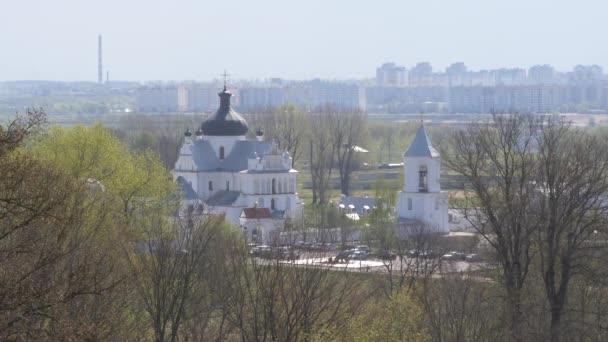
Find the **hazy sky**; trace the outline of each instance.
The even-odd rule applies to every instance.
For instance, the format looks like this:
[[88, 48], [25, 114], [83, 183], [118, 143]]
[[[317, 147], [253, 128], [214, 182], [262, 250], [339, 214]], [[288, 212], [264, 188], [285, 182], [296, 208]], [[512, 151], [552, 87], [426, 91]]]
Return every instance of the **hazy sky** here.
[[131, 80], [203, 80], [215, 78], [226, 69], [236, 78], [352, 78], [373, 77], [376, 66], [385, 61], [394, 61], [409, 68], [418, 61], [430, 61], [435, 70], [443, 69], [452, 62], [464, 61], [470, 69], [523, 66], [548, 63], [561, 70], [569, 70], [576, 64], [599, 64], [608, 70], [608, 0], [416, 0], [387, 1], [377, 0], [214, 0], [0, 0], [0, 80], [33, 79], [58, 80], [97, 80], [97, 34], [102, 33], [104, 41], [104, 69], [110, 70], [110, 79]]

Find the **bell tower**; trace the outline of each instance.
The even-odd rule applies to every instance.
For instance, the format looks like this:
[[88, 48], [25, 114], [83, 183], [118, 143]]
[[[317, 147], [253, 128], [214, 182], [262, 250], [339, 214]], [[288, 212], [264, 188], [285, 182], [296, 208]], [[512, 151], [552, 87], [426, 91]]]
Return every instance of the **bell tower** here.
[[422, 221], [429, 232], [438, 232], [447, 233], [449, 229], [447, 222], [447, 193], [441, 191], [440, 181], [441, 161], [439, 152], [434, 148], [423, 123], [421, 123], [412, 142], [403, 155], [404, 171], [404, 186], [397, 199], [397, 210], [398, 218], [405, 222], [409, 219]]

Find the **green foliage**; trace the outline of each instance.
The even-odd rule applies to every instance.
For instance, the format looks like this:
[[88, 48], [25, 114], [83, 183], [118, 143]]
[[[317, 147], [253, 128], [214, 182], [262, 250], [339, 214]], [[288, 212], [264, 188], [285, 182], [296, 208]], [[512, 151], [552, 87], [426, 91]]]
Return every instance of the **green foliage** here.
[[334, 339], [338, 341], [384, 341], [388, 342], [395, 341], [429, 341], [430, 337], [425, 325], [422, 308], [410, 297], [409, 291], [401, 291], [390, 299], [378, 301], [372, 301], [367, 304], [356, 317], [353, 318], [345, 332], [345, 336]]
[[128, 221], [136, 209], [148, 203], [166, 199], [176, 190], [170, 174], [164, 167], [157, 154], [149, 150], [141, 152], [132, 152], [108, 129], [98, 123], [90, 127], [79, 125], [68, 128], [56, 126], [35, 142], [31, 147], [31, 153], [37, 159], [49, 162], [66, 172], [77, 179], [94, 183], [119, 199], [124, 217]]

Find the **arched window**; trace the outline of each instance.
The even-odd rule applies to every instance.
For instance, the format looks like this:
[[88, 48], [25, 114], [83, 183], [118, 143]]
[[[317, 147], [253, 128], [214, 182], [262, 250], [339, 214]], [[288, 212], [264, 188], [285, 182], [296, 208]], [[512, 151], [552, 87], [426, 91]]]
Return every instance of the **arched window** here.
[[226, 181], [226, 191], [229, 191], [230, 189], [230, 182], [228, 181]]
[[428, 190], [428, 174], [426, 165], [421, 165], [419, 169], [419, 191], [422, 192], [427, 192]]
[[209, 181], [208, 184], [208, 189], [209, 191], [213, 191], [213, 185], [212, 181]]
[[284, 182], [280, 181], [279, 180], [278, 189], [278, 193], [283, 193], [283, 188], [282, 183]]
[[274, 198], [272, 199], [271, 200], [271, 208], [270, 208], [271, 210], [275, 210], [276, 206], [275, 208], [276, 203], [274, 202], [276, 202]]
[[225, 156], [224, 147], [222, 146], [220, 146], [219, 151], [219, 159], [222, 160], [223, 160]]
[[412, 199], [410, 198], [408, 198], [408, 210], [412, 210]]
[[276, 194], [276, 180], [274, 177], [272, 180], [272, 188], [271, 192], [272, 194]]
[[264, 204], [264, 199], [263, 197], [259, 197], [258, 202], [258, 207], [263, 208], [265, 203]]

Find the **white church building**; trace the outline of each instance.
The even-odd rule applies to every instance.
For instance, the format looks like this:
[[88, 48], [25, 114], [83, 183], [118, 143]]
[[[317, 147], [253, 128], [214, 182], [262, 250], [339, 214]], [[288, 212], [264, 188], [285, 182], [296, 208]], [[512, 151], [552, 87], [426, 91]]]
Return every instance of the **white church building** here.
[[191, 204], [202, 205], [205, 212], [225, 214], [226, 220], [247, 230], [247, 208], [267, 208], [272, 216], [270, 223], [254, 232], [258, 240], [267, 241], [280, 224], [285, 218], [297, 216], [303, 206], [296, 192], [296, 181], [297, 171], [292, 168], [292, 159], [287, 151], [281, 151], [276, 142], [265, 141], [262, 131], [257, 130], [255, 139], [248, 139], [246, 135], [249, 129], [246, 120], [231, 108], [230, 99], [232, 95], [225, 87], [219, 94], [220, 106], [216, 112], [204, 120], [194, 136], [188, 129], [185, 133], [185, 140], [180, 149], [178, 158], [173, 171], [174, 178], [181, 184], [187, 201]]
[[413, 141], [403, 155], [404, 171], [404, 189], [397, 194], [397, 225], [406, 232], [410, 228], [422, 226], [425, 233], [449, 233], [448, 216], [448, 199], [447, 192], [442, 192], [440, 184], [441, 158], [439, 153], [433, 146], [423, 124], [421, 124], [417, 131]]

